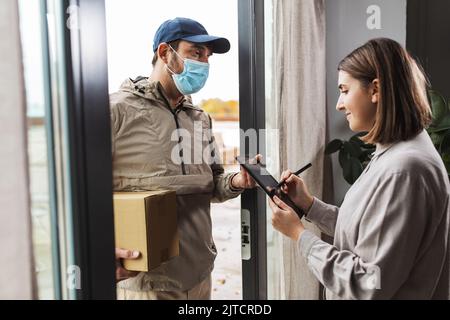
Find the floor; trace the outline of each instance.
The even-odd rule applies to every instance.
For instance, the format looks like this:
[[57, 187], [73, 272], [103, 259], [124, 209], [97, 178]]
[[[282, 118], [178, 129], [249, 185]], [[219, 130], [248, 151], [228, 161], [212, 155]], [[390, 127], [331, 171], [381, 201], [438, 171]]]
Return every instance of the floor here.
[[215, 267], [212, 276], [212, 300], [226, 300], [233, 299], [238, 300], [242, 299], [242, 270], [241, 251], [240, 218], [240, 197], [221, 204], [212, 204], [212, 208], [211, 212], [213, 223], [213, 235], [218, 251], [218, 255], [216, 259]]

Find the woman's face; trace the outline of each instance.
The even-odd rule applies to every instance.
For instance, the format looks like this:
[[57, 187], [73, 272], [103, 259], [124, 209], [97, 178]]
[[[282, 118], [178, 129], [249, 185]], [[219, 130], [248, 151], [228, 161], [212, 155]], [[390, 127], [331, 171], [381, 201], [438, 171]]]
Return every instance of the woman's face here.
[[374, 125], [378, 100], [377, 80], [370, 84], [368, 88], [365, 88], [360, 81], [354, 78], [344, 71], [339, 71], [339, 86], [340, 94], [336, 109], [345, 113], [348, 122], [351, 130], [355, 132], [367, 132], [371, 130]]

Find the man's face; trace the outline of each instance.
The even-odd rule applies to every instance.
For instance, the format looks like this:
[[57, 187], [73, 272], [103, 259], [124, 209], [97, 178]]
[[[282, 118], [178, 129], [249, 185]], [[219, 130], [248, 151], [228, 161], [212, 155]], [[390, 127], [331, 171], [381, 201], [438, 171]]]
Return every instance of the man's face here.
[[[185, 59], [189, 59], [205, 63], [209, 63], [209, 59], [212, 55], [212, 49], [208, 46], [204, 44], [200, 44], [184, 41], [180, 41], [177, 52], [179, 56]], [[183, 72], [183, 61], [169, 48], [171, 52], [170, 58], [168, 64], [174, 72], [179, 73]]]

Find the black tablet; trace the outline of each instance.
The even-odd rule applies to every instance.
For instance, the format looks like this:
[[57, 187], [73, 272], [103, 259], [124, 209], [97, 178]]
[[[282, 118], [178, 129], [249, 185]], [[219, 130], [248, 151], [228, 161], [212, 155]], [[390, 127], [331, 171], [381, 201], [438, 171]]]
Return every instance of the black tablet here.
[[237, 157], [236, 159], [238, 162], [249, 174], [271, 199], [276, 195], [284, 202], [289, 206], [302, 218], [304, 214], [303, 210], [297, 207], [293, 202], [288, 196], [288, 195], [281, 191], [281, 189], [275, 187], [278, 185], [278, 181], [271, 175], [263, 165], [259, 163], [255, 164], [248, 163], [250, 159], [242, 157]]

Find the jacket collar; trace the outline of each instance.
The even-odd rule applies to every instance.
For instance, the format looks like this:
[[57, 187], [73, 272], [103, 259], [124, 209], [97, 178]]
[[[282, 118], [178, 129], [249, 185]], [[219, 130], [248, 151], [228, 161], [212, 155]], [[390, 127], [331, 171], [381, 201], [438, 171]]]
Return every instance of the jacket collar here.
[[[168, 100], [160, 81], [151, 81], [146, 77], [139, 77], [134, 80], [130, 78], [124, 81], [121, 86], [120, 90], [132, 93], [135, 95], [140, 96], [149, 100], [163, 101], [168, 104]], [[191, 109], [196, 111], [203, 112], [203, 110], [193, 105], [191, 96], [185, 96], [181, 102], [178, 108], [185, 109]]]
[[376, 146], [376, 150], [373, 155], [374, 157], [378, 157], [385, 153], [387, 151], [395, 145], [393, 144], [381, 144], [377, 143]]
[[[401, 142], [397, 142], [389, 144], [376, 144], [376, 150], [373, 154], [373, 158], [379, 157], [380, 156], [384, 154], [389, 150], [395, 147], [400, 144], [406, 142], [404, 141], [399, 141]], [[424, 128], [418, 135], [411, 139], [423, 139], [429, 136], [426, 130]]]

